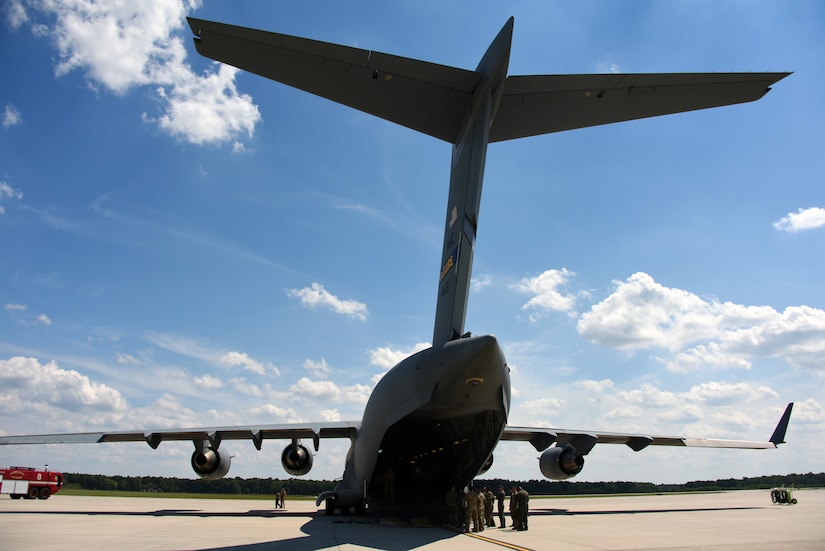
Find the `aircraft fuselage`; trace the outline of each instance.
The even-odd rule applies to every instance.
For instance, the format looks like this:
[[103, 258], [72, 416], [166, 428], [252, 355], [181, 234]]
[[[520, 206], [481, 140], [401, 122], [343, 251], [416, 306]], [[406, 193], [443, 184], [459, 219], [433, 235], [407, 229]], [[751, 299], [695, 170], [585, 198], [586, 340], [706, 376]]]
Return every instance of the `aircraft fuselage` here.
[[367, 404], [360, 429], [347, 458], [344, 476], [335, 491], [336, 506], [346, 508], [368, 501], [374, 510], [386, 507], [411, 508], [419, 504], [443, 503], [443, 497], [451, 486], [465, 486], [487, 463], [507, 421], [511, 394], [509, 371], [501, 348], [493, 335], [457, 339], [438, 347], [432, 347], [406, 358], [387, 373], [378, 383]]

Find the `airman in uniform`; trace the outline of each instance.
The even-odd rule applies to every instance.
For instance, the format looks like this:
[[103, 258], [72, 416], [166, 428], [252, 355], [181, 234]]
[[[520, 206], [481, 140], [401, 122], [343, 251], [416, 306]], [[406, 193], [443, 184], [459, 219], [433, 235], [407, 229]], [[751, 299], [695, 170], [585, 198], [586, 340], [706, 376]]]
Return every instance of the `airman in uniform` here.
[[504, 503], [506, 496], [503, 485], [500, 485], [496, 496], [497, 502], [497, 506], [499, 521], [499, 528], [506, 528], [506, 523], [504, 515]]
[[485, 507], [484, 511], [485, 519], [485, 523], [487, 527], [495, 527], [495, 523], [493, 517], [493, 510], [494, 506], [495, 496], [488, 487], [484, 487]]
[[479, 497], [472, 487], [468, 487], [465, 491], [463, 502], [463, 506], [465, 510], [465, 523], [464, 532], [469, 532], [471, 522], [473, 527], [472, 532], [478, 532], [480, 528], [479, 501]]
[[519, 522], [518, 530], [528, 530], [528, 511], [529, 493], [520, 486], [519, 486], [516, 494], [517, 498], [517, 510]]

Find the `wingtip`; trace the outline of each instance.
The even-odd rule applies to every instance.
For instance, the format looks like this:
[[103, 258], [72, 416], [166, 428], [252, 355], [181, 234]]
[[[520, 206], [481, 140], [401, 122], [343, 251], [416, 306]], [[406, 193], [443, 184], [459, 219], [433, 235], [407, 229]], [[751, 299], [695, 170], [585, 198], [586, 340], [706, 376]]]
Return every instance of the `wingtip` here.
[[794, 403], [790, 402], [787, 406], [769, 441], [776, 446], [785, 443], [785, 437]]

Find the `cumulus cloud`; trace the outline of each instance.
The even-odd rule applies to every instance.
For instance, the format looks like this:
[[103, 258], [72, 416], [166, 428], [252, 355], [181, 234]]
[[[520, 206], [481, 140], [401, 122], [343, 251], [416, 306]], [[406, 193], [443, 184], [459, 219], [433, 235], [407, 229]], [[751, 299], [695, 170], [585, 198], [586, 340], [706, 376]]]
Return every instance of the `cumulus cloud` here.
[[581, 316], [577, 326], [580, 336], [592, 342], [628, 351], [658, 348], [667, 349], [673, 355], [659, 359], [673, 372], [687, 372], [703, 367], [750, 368], [752, 358], [778, 358], [797, 368], [809, 370], [819, 375], [825, 375], [825, 368], [821, 360], [825, 352], [825, 311], [806, 306], [787, 307], [782, 313], [766, 306], [749, 306], [703, 299], [688, 291], [662, 286], [646, 273], [636, 273], [623, 282], [615, 282], [616, 288], [610, 296]]
[[298, 398], [309, 399], [326, 402], [354, 404], [366, 404], [370, 393], [370, 388], [366, 385], [341, 386], [329, 380], [313, 381], [306, 377], [302, 377], [298, 382], [291, 386], [289, 390], [290, 394], [293, 398]]
[[194, 378], [194, 384], [200, 388], [207, 390], [214, 390], [224, 387], [223, 382], [218, 378], [212, 376], [208, 374], [204, 374], [203, 376], [197, 377]]
[[15, 106], [9, 103], [5, 107], [2, 124], [4, 128], [7, 128], [19, 124], [22, 120], [21, 114], [16, 108]]
[[7, 182], [0, 181], [0, 215], [5, 214], [5, 209], [1, 203], [6, 199], [15, 199], [17, 200], [22, 199], [23, 195], [21, 191], [11, 187]]
[[301, 303], [308, 308], [313, 308], [321, 306], [326, 307], [337, 313], [344, 314], [365, 321], [367, 317], [368, 311], [365, 304], [354, 300], [343, 300], [326, 290], [322, 284], [313, 281], [310, 287], [306, 287], [301, 289], [285, 289], [288, 296], [300, 299]]
[[[100, 383], [93, 382], [87, 377], [73, 370], [61, 369], [55, 361], [42, 364], [35, 358], [15, 357], [6, 360], [0, 360], [0, 407], [8, 408], [13, 403], [20, 407], [24, 404], [41, 404], [71, 411], [77, 411], [85, 409], [105, 410], [119, 412], [126, 410], [127, 402], [117, 390]], [[14, 413], [7, 410], [4, 413]]]
[[[52, 37], [58, 50], [59, 60], [55, 70], [58, 77], [76, 70], [84, 71], [87, 79], [94, 86], [100, 85], [117, 94], [124, 94], [133, 87], [153, 87], [165, 112], [156, 118], [143, 114], [144, 120], [154, 122], [170, 134], [196, 144], [237, 142], [237, 136], [243, 132], [250, 136], [261, 116], [251, 97], [237, 92], [234, 81], [238, 69], [226, 66], [197, 76], [185, 61], [183, 22], [187, 13], [200, 6], [200, 0], [147, 0], [139, 2], [128, 0], [113, 0], [105, 2], [80, 2], [73, 0], [53, 0], [30, 4], [36, 12], [54, 20], [48, 35]], [[20, 10], [15, 10], [15, 21], [29, 21], [19, 15]], [[41, 29], [42, 23], [33, 23], [33, 29]]]
[[398, 350], [387, 347], [379, 347], [369, 351], [370, 359], [370, 363], [385, 369], [390, 369], [403, 360], [413, 354], [430, 347], [430, 343], [418, 343], [411, 348], [413, 349], [403, 350]]
[[789, 213], [773, 224], [774, 228], [780, 231], [792, 233], [818, 228], [825, 226], [825, 209], [818, 207], [804, 209], [800, 208], [797, 213]]
[[520, 283], [514, 286], [518, 291], [534, 295], [527, 303], [522, 306], [522, 310], [532, 310], [530, 317], [531, 321], [536, 321], [548, 312], [556, 311], [561, 312], [572, 312], [575, 306], [576, 297], [563, 291], [565, 284], [575, 273], [564, 268], [560, 270], [552, 269], [532, 278], [523, 278]]

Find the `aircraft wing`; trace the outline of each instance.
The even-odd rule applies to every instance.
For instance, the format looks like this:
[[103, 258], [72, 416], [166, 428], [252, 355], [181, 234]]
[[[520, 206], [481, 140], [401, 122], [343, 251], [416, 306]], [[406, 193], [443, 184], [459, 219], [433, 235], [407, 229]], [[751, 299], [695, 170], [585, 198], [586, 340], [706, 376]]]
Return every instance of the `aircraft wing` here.
[[572, 445], [581, 455], [585, 455], [598, 443], [615, 444], [624, 444], [637, 452], [650, 445], [695, 447], [746, 449], [772, 449], [783, 443], [794, 403], [789, 403], [770, 438], [766, 441], [747, 441], [675, 436], [664, 436], [639, 433], [620, 433], [571, 430], [551, 428], [538, 428], [506, 426], [500, 440], [530, 442], [537, 451], [543, 451], [554, 443], [559, 446]]
[[489, 141], [493, 142], [662, 115], [754, 101], [765, 95], [773, 84], [790, 74], [786, 72], [774, 73], [675, 73], [653, 74], [598, 74], [511, 76], [507, 78], [502, 98], [490, 132]]
[[455, 141], [473, 90], [481, 76], [472, 71], [362, 49], [192, 18], [188, 18], [198, 52], [204, 56], [317, 95], [452, 143]]
[[53, 444], [99, 443], [114, 442], [145, 442], [155, 449], [162, 441], [178, 441], [209, 442], [211, 446], [217, 448], [223, 440], [250, 440], [259, 451], [264, 439], [312, 439], [317, 452], [320, 438], [354, 438], [360, 426], [360, 422], [326, 422], [313, 424], [278, 424], [205, 428], [169, 429], [134, 431], [94, 432], [9, 436], [0, 436], [0, 445]]

